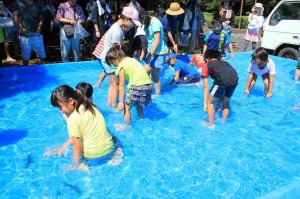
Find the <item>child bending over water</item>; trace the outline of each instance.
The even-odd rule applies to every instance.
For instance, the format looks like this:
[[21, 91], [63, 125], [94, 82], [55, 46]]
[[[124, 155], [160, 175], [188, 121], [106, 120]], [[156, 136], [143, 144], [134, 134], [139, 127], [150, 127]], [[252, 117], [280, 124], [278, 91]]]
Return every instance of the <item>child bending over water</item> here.
[[[151, 91], [152, 87], [151, 84], [151, 80], [146, 71], [140, 62], [133, 58], [126, 57], [124, 52], [121, 49], [120, 45], [116, 45], [110, 49], [107, 53], [106, 58], [106, 62], [112, 65], [117, 66], [115, 73], [119, 80], [119, 97], [118, 110], [123, 110], [125, 107], [124, 114], [124, 119], [128, 126], [131, 119], [131, 115], [130, 110], [132, 106], [135, 106], [140, 117], [143, 117], [143, 108], [152, 102], [151, 99]], [[125, 80], [129, 81], [128, 82], [128, 91], [125, 98]], [[119, 130], [122, 130], [126, 127], [119, 125]], [[125, 100], [125, 105], [123, 104]]]

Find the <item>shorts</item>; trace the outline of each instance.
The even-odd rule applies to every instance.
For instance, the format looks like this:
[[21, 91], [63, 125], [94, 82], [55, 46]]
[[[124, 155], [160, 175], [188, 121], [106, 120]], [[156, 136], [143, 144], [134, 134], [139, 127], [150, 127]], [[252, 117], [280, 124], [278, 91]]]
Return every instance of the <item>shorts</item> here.
[[129, 89], [127, 94], [126, 95], [125, 104], [131, 106], [135, 106], [140, 105], [138, 106], [144, 107], [152, 103], [151, 95], [152, 89], [151, 83], [147, 85], [133, 86], [132, 85]]
[[149, 64], [151, 68], [162, 68], [165, 62], [166, 54], [161, 54], [163, 55], [154, 55], [152, 56]]
[[215, 98], [220, 98], [224, 96], [228, 98], [230, 98], [232, 96], [237, 85], [233, 86], [225, 86], [213, 85], [209, 92], [209, 94], [213, 96]]
[[31, 34], [29, 32], [29, 36], [28, 37], [22, 36], [20, 36], [20, 47], [22, 55], [22, 59], [25, 60], [30, 60], [31, 56], [31, 53], [32, 49], [36, 53], [38, 58], [44, 58], [46, 57], [43, 40], [43, 35]]
[[116, 67], [112, 65], [110, 65], [101, 59], [97, 58], [98, 62], [99, 62], [101, 67], [102, 67], [105, 72], [105, 73], [110, 74], [114, 74], [117, 67]]
[[18, 39], [18, 29], [14, 27], [12, 28], [5, 28], [5, 42], [10, 42], [17, 41]]

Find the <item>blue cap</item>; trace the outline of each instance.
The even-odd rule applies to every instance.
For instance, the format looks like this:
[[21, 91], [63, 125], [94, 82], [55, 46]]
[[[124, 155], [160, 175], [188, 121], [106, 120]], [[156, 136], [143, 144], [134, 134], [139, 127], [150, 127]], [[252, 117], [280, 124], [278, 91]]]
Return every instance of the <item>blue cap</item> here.
[[171, 51], [168, 55], [168, 56], [170, 59], [175, 58], [178, 56], [174, 53], [172, 52]]

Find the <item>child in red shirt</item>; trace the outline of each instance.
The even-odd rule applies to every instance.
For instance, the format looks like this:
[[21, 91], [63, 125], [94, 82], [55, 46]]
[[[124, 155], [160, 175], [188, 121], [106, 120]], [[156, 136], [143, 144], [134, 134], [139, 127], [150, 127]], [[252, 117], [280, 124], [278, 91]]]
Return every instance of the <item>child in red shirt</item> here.
[[194, 64], [196, 70], [200, 73], [201, 73], [203, 66], [207, 66], [205, 65], [207, 64], [204, 58], [204, 56], [201, 52], [200, 48], [196, 47], [193, 51], [193, 54], [195, 54], [191, 57], [189, 65], [190, 63], [190, 65]]

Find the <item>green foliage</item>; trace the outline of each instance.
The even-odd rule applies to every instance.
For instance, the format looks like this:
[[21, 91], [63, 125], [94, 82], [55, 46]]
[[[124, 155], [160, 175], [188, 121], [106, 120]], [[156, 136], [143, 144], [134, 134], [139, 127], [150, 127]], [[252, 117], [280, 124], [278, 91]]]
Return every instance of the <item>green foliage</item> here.
[[[243, 29], [246, 29], [248, 25], [248, 16], [241, 16], [241, 27], [239, 28]], [[233, 27], [236, 28], [240, 27], [239, 26], [240, 16], [235, 16], [234, 21]]]

